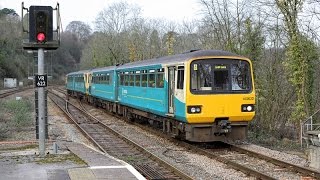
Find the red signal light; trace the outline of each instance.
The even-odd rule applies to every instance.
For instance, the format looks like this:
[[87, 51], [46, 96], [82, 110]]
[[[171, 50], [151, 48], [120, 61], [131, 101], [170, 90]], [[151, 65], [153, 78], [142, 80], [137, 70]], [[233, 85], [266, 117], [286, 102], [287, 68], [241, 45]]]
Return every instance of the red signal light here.
[[37, 41], [40, 42], [44, 42], [45, 38], [46, 38], [44, 33], [41, 32], [37, 34]]

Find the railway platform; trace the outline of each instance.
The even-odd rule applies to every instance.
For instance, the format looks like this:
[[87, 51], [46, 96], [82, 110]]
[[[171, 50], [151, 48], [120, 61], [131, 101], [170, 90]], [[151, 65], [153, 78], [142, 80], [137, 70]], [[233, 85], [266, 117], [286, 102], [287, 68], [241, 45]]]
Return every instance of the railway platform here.
[[[39, 163], [39, 158], [37, 154], [37, 150], [0, 150], [0, 180], [23, 180], [27, 179], [44, 180], [86, 180], [88, 179], [93, 180], [97, 179], [101, 180], [118, 179], [146, 179], [130, 165], [123, 161], [116, 159], [115, 158], [97, 151], [85, 145], [72, 142], [58, 142], [59, 151], [64, 152], [70, 151], [84, 161], [87, 164], [78, 164], [73, 162], [65, 161], [62, 162], [50, 161], [43, 163]], [[51, 158], [42, 158], [45, 160]]]
[[82, 144], [74, 143], [64, 143], [63, 145], [69, 150], [75, 154], [87, 163], [89, 167], [82, 168], [78, 168], [68, 169], [68, 173], [71, 180], [90, 179], [133, 179], [146, 179], [130, 165], [122, 161], [96, 151]]

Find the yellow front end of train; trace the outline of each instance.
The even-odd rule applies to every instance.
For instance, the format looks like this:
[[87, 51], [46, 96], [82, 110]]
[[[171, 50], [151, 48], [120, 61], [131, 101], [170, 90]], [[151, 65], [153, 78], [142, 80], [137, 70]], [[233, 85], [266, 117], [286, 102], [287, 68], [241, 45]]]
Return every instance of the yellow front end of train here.
[[186, 83], [186, 117], [187, 121], [186, 130], [186, 139], [192, 141], [204, 142], [232, 140], [242, 140], [246, 138], [247, 132], [248, 122], [254, 118], [255, 112], [255, 95], [253, 74], [251, 61], [249, 59], [237, 57], [222, 56], [220, 57], [204, 57], [191, 60], [187, 63], [186, 81], [190, 83]]
[[247, 95], [240, 94], [230, 95], [221, 94], [223, 95], [201, 95], [197, 96], [191, 95], [188, 96], [188, 102], [191, 106], [195, 104], [200, 106], [201, 112], [196, 114], [188, 113], [187, 116], [188, 123], [194, 124], [197, 123], [214, 123], [216, 119], [227, 119], [231, 122], [244, 122], [251, 121], [255, 115], [255, 111], [247, 112], [242, 112], [242, 105], [250, 104], [254, 108], [255, 101], [254, 92], [251, 93]]

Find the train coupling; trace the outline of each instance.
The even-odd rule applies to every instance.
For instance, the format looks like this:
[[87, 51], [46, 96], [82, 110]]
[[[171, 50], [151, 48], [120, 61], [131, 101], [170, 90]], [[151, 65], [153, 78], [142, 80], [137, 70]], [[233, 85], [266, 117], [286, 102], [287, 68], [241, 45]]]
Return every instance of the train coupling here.
[[219, 120], [217, 123], [217, 131], [214, 133], [217, 135], [224, 135], [231, 132], [231, 124], [229, 120]]

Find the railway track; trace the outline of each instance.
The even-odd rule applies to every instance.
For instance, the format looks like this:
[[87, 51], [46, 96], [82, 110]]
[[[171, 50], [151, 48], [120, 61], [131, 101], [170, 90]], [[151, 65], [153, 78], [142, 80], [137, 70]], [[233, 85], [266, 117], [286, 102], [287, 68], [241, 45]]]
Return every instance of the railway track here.
[[[248, 150], [236, 145], [228, 144], [223, 144], [223, 147], [217, 148], [209, 144], [193, 144], [181, 141], [174, 139], [160, 131], [147, 126], [136, 123], [134, 124], [145, 130], [162, 137], [167, 139], [171, 141], [177, 145], [184, 147], [192, 152], [200, 154], [219, 161], [226, 164], [230, 167], [234, 169], [238, 170], [250, 176], [255, 177], [259, 179], [300, 179], [304, 178], [315, 179], [319, 179], [320, 175], [320, 172], [304, 167], [299, 166], [282, 161], [259, 153]], [[121, 117], [118, 116], [118, 118], [123, 118]], [[84, 107], [81, 109], [85, 109]]]
[[302, 167], [287, 163], [264, 155], [244, 149], [238, 146], [230, 144], [224, 144], [225, 147], [221, 148], [201, 147], [192, 147], [198, 150], [197, 151], [202, 153], [202, 154], [211, 158], [216, 159], [227, 164], [233, 168], [241, 171], [245, 173], [256, 177], [260, 179], [294, 179], [315, 178], [320, 177], [318, 172]]
[[11, 95], [16, 93], [21, 92], [29, 88], [16, 89], [16, 88], [11, 90], [5, 91], [0, 93], [0, 99]]
[[302, 178], [311, 179], [320, 179], [320, 172], [315, 170], [300, 166], [296, 165], [283, 161], [240, 147], [241, 146], [225, 143], [223, 143], [217, 146], [217, 144], [204, 144], [190, 143], [177, 140], [170, 137], [160, 131], [154, 129], [140, 124], [136, 123], [134, 124], [138, 126], [143, 129], [151, 132], [169, 140], [180, 146], [184, 147], [189, 150], [219, 161], [226, 164], [232, 168], [240, 171], [248, 175], [256, 177], [260, 179], [304, 179]]
[[151, 132], [169, 140], [180, 146], [184, 147], [189, 150], [219, 161], [226, 164], [232, 168], [240, 171], [250, 176], [253, 176], [259, 179], [320, 179], [320, 172], [316, 170], [296, 165], [267, 156], [263, 154], [248, 150], [237, 145], [225, 143], [219, 144], [217, 147], [217, 144], [190, 143], [181, 141], [174, 139], [160, 131], [154, 129], [140, 124], [136, 123], [134, 124], [145, 130]]
[[263, 154], [248, 150], [236, 145], [228, 144], [229, 146], [230, 151], [238, 153], [243, 154], [249, 157], [256, 158], [260, 159], [264, 161], [263, 166], [265, 166], [267, 162], [268, 163], [273, 163], [271, 164], [275, 165], [270, 167], [276, 167], [272, 169], [271, 168], [269, 174], [273, 172], [275, 173], [273, 174], [280, 174], [280, 172], [290, 172], [297, 175], [302, 178], [300, 179], [309, 178], [320, 179], [320, 172], [312, 169], [296, 165], [283, 161], [267, 156]]
[[102, 151], [111, 155], [117, 158], [125, 161], [130, 164], [139, 171], [142, 175], [148, 179], [193, 179], [180, 171], [151, 153], [142, 147], [111, 129], [100, 121], [86, 112], [85, 110], [79, 108], [50, 91], [49, 90], [50, 94], [49, 96], [52, 100], [58, 107], [64, 111], [71, 121], [75, 123], [77, 126], [84, 134], [90, 140]]

